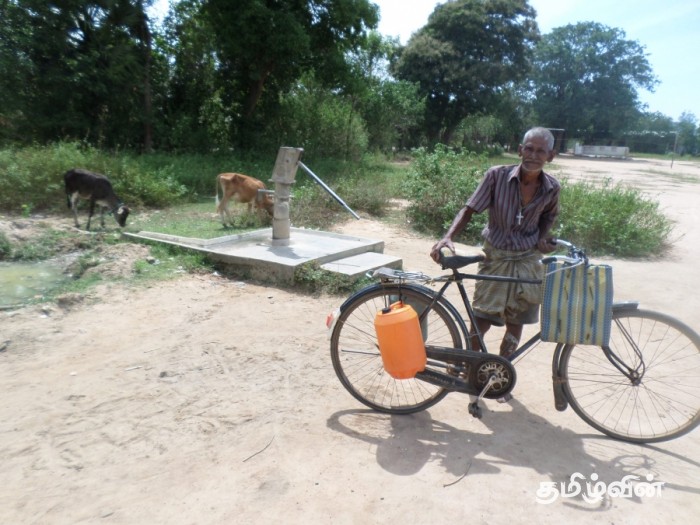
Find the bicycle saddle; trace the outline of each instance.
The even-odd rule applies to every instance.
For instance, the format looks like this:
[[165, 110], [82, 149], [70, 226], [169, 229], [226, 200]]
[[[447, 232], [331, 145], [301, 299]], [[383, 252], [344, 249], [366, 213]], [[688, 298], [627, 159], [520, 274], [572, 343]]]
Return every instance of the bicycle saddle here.
[[468, 256], [456, 255], [448, 256], [442, 255], [440, 259], [440, 263], [443, 269], [458, 269], [471, 264], [483, 261], [486, 255], [480, 254], [478, 255], [472, 255]]

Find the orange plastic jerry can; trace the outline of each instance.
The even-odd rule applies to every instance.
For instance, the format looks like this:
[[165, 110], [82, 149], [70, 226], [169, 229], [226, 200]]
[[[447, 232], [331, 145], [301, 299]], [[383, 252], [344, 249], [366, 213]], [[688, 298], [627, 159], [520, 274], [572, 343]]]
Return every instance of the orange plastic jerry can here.
[[374, 323], [384, 368], [394, 379], [405, 379], [414, 377], [416, 373], [425, 369], [427, 360], [424, 342], [418, 317], [414, 309], [410, 306], [399, 301], [377, 312]]

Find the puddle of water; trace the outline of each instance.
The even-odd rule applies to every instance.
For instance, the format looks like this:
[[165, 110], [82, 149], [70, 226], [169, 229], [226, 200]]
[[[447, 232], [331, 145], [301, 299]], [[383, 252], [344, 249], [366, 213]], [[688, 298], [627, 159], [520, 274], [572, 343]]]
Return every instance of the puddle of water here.
[[70, 278], [63, 274], [63, 266], [55, 262], [47, 261], [35, 263], [0, 263], [0, 307], [21, 304], [37, 295], [41, 295], [55, 288]]

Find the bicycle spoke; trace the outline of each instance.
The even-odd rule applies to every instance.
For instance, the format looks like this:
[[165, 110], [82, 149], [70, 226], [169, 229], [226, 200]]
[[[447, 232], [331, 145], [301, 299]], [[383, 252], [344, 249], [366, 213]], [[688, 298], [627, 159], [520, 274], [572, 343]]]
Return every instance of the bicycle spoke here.
[[667, 440], [687, 432], [699, 424], [700, 412], [700, 337], [680, 322], [662, 314], [640, 310], [617, 312], [613, 324], [609, 349], [614, 356], [612, 360], [622, 364], [622, 368], [638, 372], [639, 377], [623, 375], [600, 348], [587, 346], [568, 346], [564, 351], [561, 364], [567, 378], [565, 390], [573, 408], [584, 420], [599, 430], [613, 437], [634, 442], [650, 442]]
[[[440, 387], [415, 379], [394, 379], [384, 370], [373, 321], [378, 311], [401, 298], [405, 303], [411, 305], [419, 314], [425, 311], [431, 303], [431, 289], [424, 292], [389, 285], [372, 287], [348, 304], [338, 319], [331, 338], [331, 355], [335, 371], [344, 387], [358, 400], [374, 409], [391, 413], [410, 413], [425, 409], [444, 397], [447, 392]], [[461, 348], [461, 335], [449, 312], [438, 304], [420, 321], [425, 343]]]

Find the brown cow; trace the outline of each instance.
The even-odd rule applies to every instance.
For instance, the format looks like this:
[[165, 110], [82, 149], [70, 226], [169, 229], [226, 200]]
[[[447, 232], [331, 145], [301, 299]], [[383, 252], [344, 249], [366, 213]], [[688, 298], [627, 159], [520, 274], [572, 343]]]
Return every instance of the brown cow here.
[[[248, 207], [248, 212], [251, 213], [253, 204], [259, 212], [262, 209], [266, 210], [270, 217], [273, 215], [273, 210], [274, 202], [270, 195], [265, 193], [258, 193], [258, 190], [265, 190], [266, 186], [263, 182], [255, 178], [245, 175], [237, 173], [222, 173], [217, 176], [216, 198], [217, 210], [221, 217], [223, 225], [226, 226], [226, 216], [232, 225], [231, 215], [227, 207], [229, 199], [233, 199], [236, 202], [247, 203]], [[223, 197], [219, 202], [219, 186], [221, 186]]]

